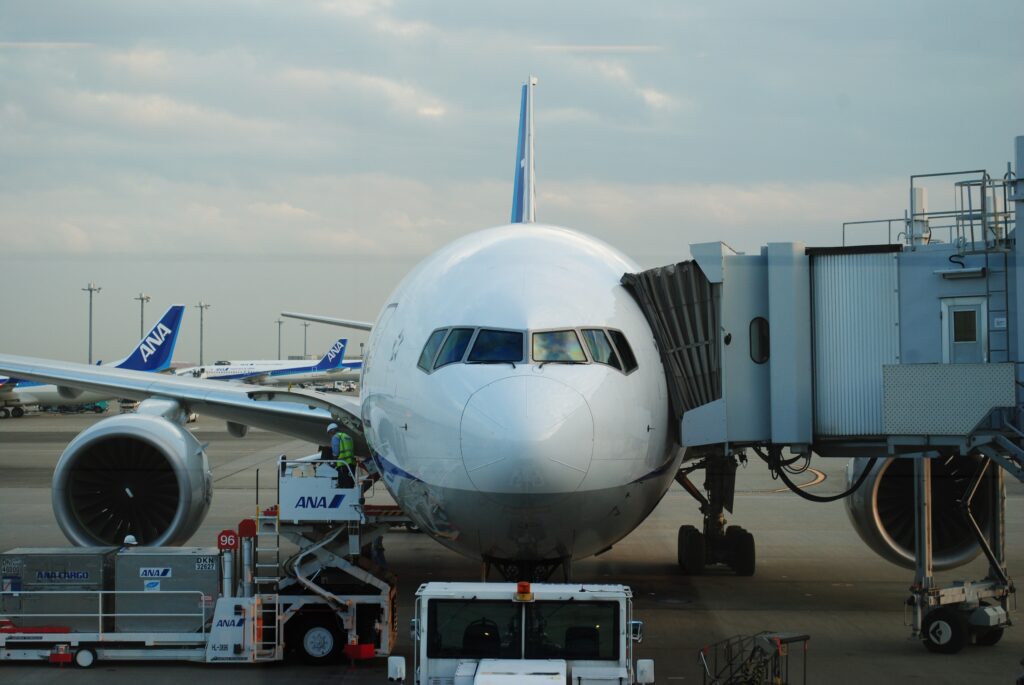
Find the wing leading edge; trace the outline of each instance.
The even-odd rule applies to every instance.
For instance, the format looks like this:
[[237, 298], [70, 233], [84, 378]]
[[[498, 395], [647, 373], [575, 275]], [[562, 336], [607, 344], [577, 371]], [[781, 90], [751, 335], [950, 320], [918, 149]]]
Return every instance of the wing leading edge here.
[[369, 454], [363, 434], [358, 400], [350, 396], [256, 386], [243, 386], [208, 380], [174, 376], [10, 355], [0, 355], [0, 372], [16, 377], [74, 389], [109, 393], [114, 396], [138, 400], [157, 397], [174, 400], [189, 410], [219, 419], [280, 433], [318, 444], [324, 443], [326, 426], [333, 421], [341, 423], [354, 439], [358, 453]]

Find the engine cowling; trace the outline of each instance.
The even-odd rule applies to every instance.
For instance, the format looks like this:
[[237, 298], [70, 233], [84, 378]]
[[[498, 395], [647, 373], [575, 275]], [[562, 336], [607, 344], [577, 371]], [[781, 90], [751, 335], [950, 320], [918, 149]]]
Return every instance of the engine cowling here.
[[82, 432], [65, 449], [56, 466], [52, 488], [52, 503], [57, 522], [68, 539], [77, 546], [120, 545], [128, 534], [134, 535], [141, 546], [182, 545], [195, 533], [208, 511], [212, 497], [212, 479], [205, 453], [195, 436], [180, 425], [161, 416], [141, 414], [126, 414], [103, 420]]
[[[847, 512], [854, 528], [867, 545], [884, 559], [907, 568], [915, 568], [914, 460], [907, 458], [877, 459], [862, 486], [846, 500]], [[931, 495], [933, 563], [935, 570], [945, 570], [965, 564], [977, 557], [981, 550], [958, 503], [979, 468], [979, 460], [973, 457], [956, 457], [933, 458]], [[988, 531], [992, 518], [992, 484], [993, 470], [989, 468], [972, 502], [972, 511], [982, 531]], [[860, 477], [870, 460], [865, 458], [854, 458], [847, 466], [847, 481], [850, 485]]]

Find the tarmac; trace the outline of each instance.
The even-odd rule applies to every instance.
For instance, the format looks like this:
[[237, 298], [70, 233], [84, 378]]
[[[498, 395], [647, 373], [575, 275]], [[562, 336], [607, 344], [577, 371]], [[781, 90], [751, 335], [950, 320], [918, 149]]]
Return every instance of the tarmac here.
[[[969, 647], [956, 655], [935, 655], [910, 638], [904, 604], [913, 573], [877, 558], [861, 541], [849, 523], [842, 503], [816, 504], [802, 500], [771, 479], [764, 465], [753, 461], [739, 473], [735, 512], [729, 522], [747, 527], [757, 538], [757, 570], [753, 577], [739, 578], [722, 569], [697, 577], [682, 576], [676, 564], [676, 531], [680, 524], [701, 525], [697, 503], [675, 485], [644, 524], [608, 552], [573, 564], [575, 582], [623, 583], [633, 587], [636, 617], [645, 621], [645, 637], [637, 656], [655, 659], [656, 682], [672, 685], [703, 682], [698, 656], [701, 647], [734, 635], [770, 630], [808, 634], [807, 683], [1013, 683], [1024, 654], [1024, 629], [1011, 627], [995, 647]], [[67, 544], [53, 518], [50, 499], [51, 473], [64, 447], [80, 430], [108, 416], [31, 414], [23, 418], [0, 421], [0, 550], [21, 546], [62, 546]], [[124, 683], [160, 685], [187, 681], [229, 683], [386, 683], [384, 659], [353, 666], [346, 664], [318, 667], [289, 663], [260, 666], [231, 666], [176, 663], [142, 664], [99, 662], [90, 671], [39, 663], [0, 663], [1, 683]], [[312, 445], [255, 429], [244, 440], [230, 437], [223, 422], [202, 418], [190, 427], [206, 443], [215, 482], [215, 494], [210, 513], [190, 545], [213, 546], [217, 532], [253, 515], [256, 509], [256, 469], [261, 466], [262, 505], [272, 503], [270, 464], [282, 453], [296, 458], [315, 451]], [[479, 580], [479, 564], [445, 549], [422, 534], [396, 532], [385, 537], [387, 561], [400, 580], [400, 632], [395, 654], [405, 656], [411, 672], [412, 660], [407, 628], [417, 586], [428, 580]], [[1007, 548], [1010, 574], [1024, 565], [1024, 486], [1014, 481], [1007, 483]], [[845, 488], [844, 461], [817, 458], [812, 466], [826, 476], [811, 491], [829, 495]], [[940, 582], [985, 576], [986, 564], [981, 560], [939, 576]], [[794, 684], [801, 682], [800, 667], [804, 653], [791, 654]], [[379, 485], [372, 501], [388, 501]]]

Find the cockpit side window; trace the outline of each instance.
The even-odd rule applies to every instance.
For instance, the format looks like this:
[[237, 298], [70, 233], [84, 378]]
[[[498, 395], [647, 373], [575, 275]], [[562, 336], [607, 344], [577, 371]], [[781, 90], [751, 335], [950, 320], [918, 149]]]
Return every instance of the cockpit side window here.
[[462, 359], [475, 330], [472, 328], [452, 328], [442, 347], [433, 368], [437, 369], [449, 364], [460, 362]]
[[476, 338], [467, 360], [471, 363], [517, 363], [522, 361], [523, 355], [523, 333], [518, 331], [510, 331], [481, 329]]
[[536, 332], [532, 334], [532, 352], [533, 360], [537, 362], [586, 363], [587, 359], [578, 336], [574, 330]]
[[616, 369], [621, 370], [621, 365], [615, 351], [610, 343], [604, 331], [600, 329], [582, 329], [583, 336], [594, 362], [608, 365]]
[[637, 368], [638, 366], [635, 356], [626, 338], [622, 332], [617, 330], [608, 330], [609, 333], [621, 359], [624, 372], [628, 374]]
[[439, 329], [433, 332], [428, 339], [422, 351], [417, 366], [423, 370], [429, 372], [433, 361], [442, 342], [443, 341], [448, 329]]

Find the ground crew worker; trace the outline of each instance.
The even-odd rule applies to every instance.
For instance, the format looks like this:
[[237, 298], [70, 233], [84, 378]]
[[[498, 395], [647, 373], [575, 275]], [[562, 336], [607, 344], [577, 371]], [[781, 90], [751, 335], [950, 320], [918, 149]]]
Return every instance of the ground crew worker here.
[[334, 460], [334, 466], [338, 473], [338, 488], [354, 488], [354, 473], [356, 466], [354, 447], [354, 442], [350, 435], [340, 430], [338, 424], [332, 422], [327, 429], [330, 439], [331, 454]]

